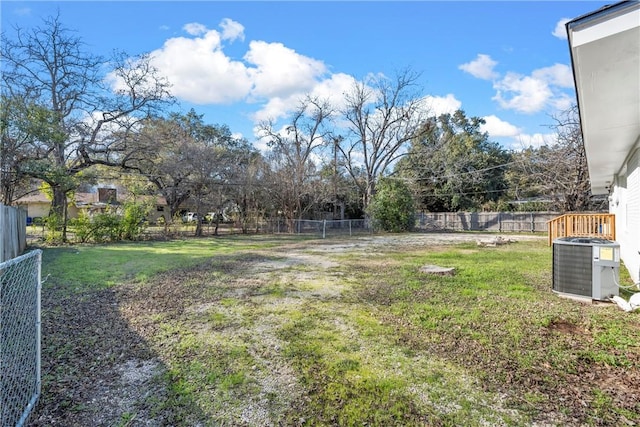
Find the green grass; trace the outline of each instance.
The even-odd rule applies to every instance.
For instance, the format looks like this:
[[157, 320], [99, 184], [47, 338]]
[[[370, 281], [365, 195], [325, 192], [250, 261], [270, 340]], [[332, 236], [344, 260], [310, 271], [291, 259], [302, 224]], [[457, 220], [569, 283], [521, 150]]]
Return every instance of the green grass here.
[[[608, 305], [587, 305], [561, 298], [551, 292], [551, 251], [544, 241], [524, 241], [496, 248], [478, 248], [474, 243], [431, 247], [417, 245], [379, 246], [372, 250], [323, 252], [321, 246], [333, 241], [241, 237], [47, 249], [43, 273], [52, 275], [46, 286], [61, 290], [61, 295], [82, 295], [106, 289], [121, 293], [119, 305], [128, 325], [140, 334], [164, 365], [164, 373], [156, 380], [167, 393], [163, 398], [149, 397], [144, 403], [171, 425], [231, 425], [244, 418], [247, 424], [314, 425], [430, 425], [434, 426], [527, 425], [533, 422], [582, 425], [612, 424], [640, 420], [640, 406], [631, 399], [622, 404], [609, 382], [590, 381], [587, 376], [639, 375], [640, 357], [638, 317]], [[418, 270], [427, 263], [456, 268], [453, 276], [426, 275]], [[304, 263], [265, 268], [267, 264], [296, 255]], [[309, 253], [334, 263], [314, 265]], [[134, 412], [125, 412], [115, 424], [126, 424]], [[73, 350], [61, 343], [55, 354]]]
[[[69, 247], [47, 248], [44, 253], [43, 277], [54, 276], [57, 284], [75, 292], [105, 288], [128, 282], [146, 282], [159, 273], [194, 266], [216, 256], [272, 247], [278, 243], [265, 239], [255, 239], [249, 240], [231, 237], [222, 239], [195, 239], [153, 242], [129, 242], [106, 245], [80, 245]], [[282, 241], [297, 241], [302, 240], [282, 238]]]

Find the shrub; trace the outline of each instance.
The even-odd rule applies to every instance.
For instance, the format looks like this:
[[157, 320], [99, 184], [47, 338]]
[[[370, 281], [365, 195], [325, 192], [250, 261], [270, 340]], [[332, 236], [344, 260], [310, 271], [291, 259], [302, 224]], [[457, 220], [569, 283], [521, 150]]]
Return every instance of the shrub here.
[[86, 212], [80, 212], [79, 216], [70, 220], [69, 224], [73, 229], [76, 238], [79, 242], [84, 243], [90, 240], [92, 232], [92, 228], [91, 219]]
[[392, 232], [402, 232], [412, 230], [415, 224], [415, 210], [413, 198], [410, 190], [406, 184], [402, 181], [388, 178], [384, 178], [379, 181], [377, 191], [369, 205], [367, 211], [371, 219], [374, 228]]
[[121, 228], [121, 217], [114, 212], [110, 211], [96, 214], [92, 217], [92, 240], [97, 243], [112, 242], [120, 240], [122, 235]]
[[62, 216], [56, 213], [51, 213], [45, 220], [46, 231], [45, 234], [45, 241], [48, 243], [62, 243], [62, 235], [63, 221]]
[[82, 243], [89, 242], [99, 243], [112, 242], [123, 240], [134, 240], [139, 238], [141, 234], [147, 226], [146, 217], [148, 210], [144, 205], [133, 202], [128, 202], [123, 205], [122, 210], [111, 209], [89, 216], [86, 212], [81, 212], [78, 218], [70, 219], [70, 226], [72, 226], [75, 234], [76, 240]]
[[146, 220], [147, 210], [144, 205], [133, 202], [128, 202], [124, 204], [121, 224], [121, 239], [134, 240], [140, 236], [146, 227]]

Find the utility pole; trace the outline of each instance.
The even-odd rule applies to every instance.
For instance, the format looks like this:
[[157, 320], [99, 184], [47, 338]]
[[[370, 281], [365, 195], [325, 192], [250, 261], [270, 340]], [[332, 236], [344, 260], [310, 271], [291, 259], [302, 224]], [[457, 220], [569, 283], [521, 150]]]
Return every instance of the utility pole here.
[[[334, 161], [333, 166], [334, 169], [333, 174], [334, 199], [333, 203], [334, 205], [333, 220], [337, 219], [338, 203], [337, 175], [337, 159], [338, 147], [339, 143], [343, 140], [342, 136], [338, 136], [333, 138], [334, 145], [333, 146]], [[340, 219], [343, 219], [341, 214]]]

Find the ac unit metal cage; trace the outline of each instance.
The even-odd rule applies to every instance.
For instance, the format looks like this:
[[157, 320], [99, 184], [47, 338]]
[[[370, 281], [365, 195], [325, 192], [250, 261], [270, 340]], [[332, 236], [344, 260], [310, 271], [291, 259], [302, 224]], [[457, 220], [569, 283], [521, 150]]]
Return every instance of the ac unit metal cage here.
[[618, 290], [620, 257], [620, 245], [616, 242], [599, 238], [566, 237], [555, 239], [553, 243], [553, 292], [598, 300], [608, 300], [611, 296], [620, 294]]

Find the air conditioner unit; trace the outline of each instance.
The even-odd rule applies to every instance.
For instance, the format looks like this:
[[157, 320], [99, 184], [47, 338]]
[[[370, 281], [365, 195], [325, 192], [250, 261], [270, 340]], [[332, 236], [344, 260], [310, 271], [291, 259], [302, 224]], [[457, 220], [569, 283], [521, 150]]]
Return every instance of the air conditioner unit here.
[[553, 240], [553, 292], [597, 300], [608, 300], [610, 296], [618, 295], [620, 255], [620, 245], [616, 242], [600, 238], [566, 237]]

